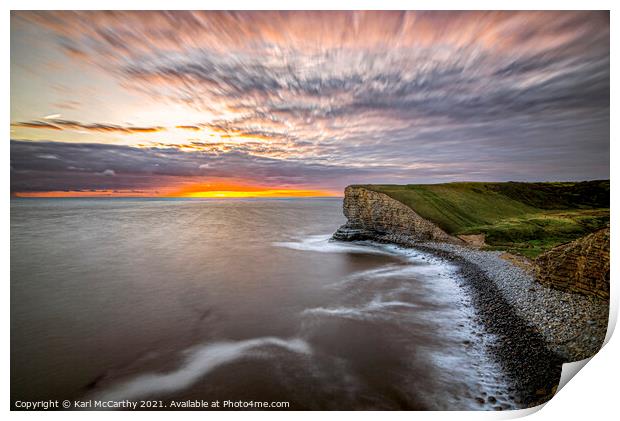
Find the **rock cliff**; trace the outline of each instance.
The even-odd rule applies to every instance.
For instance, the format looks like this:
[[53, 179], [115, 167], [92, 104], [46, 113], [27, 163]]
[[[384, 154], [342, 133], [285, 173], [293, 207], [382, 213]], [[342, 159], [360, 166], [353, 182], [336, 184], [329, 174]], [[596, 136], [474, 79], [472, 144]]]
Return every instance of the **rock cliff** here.
[[[422, 217], [408, 206], [382, 193], [371, 190], [362, 186], [350, 186], [345, 189], [343, 211], [348, 221], [336, 231], [332, 238], [345, 241], [368, 240], [393, 243], [411, 247], [421, 242], [436, 242], [478, 247], [484, 246], [484, 235], [475, 235], [455, 237], [447, 233], [434, 223]], [[556, 247], [541, 255], [533, 262], [538, 282], [560, 290], [596, 296], [605, 299], [609, 299], [609, 226], [579, 239]]]
[[335, 239], [351, 241], [368, 239], [391, 242], [406, 245], [422, 241], [432, 241], [465, 244], [462, 240], [448, 234], [432, 222], [423, 218], [409, 207], [394, 199], [384, 194], [373, 191], [360, 186], [350, 186], [345, 189], [343, 210], [348, 222], [337, 230], [334, 235]]
[[539, 256], [535, 261], [537, 280], [541, 283], [562, 290], [597, 296], [602, 298], [609, 299], [610, 266], [609, 254], [610, 244], [610, 231], [607, 227], [569, 243], [558, 246]]

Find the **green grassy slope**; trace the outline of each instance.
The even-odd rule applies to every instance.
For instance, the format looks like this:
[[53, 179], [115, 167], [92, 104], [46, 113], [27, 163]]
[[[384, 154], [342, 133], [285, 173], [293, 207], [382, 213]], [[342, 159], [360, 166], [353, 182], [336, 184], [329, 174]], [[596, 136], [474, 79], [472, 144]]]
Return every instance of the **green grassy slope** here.
[[383, 193], [409, 206], [424, 218], [431, 220], [452, 235], [485, 233], [487, 243], [492, 247], [508, 250], [532, 257], [554, 246], [578, 238], [609, 223], [609, 180], [603, 181], [542, 183], [482, 183], [470, 182], [426, 185], [363, 185], [368, 189]]

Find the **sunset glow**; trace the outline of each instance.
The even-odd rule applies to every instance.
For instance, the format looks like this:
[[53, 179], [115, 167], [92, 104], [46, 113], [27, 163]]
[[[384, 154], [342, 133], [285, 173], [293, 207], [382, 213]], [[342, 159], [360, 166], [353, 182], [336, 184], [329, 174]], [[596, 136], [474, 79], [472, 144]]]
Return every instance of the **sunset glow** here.
[[[23, 196], [145, 195], [195, 197], [272, 197], [340, 194], [347, 184], [506, 180], [576, 180], [609, 178], [609, 12], [413, 11], [351, 12], [67, 11], [13, 11], [11, 17], [11, 193]], [[246, 186], [260, 186], [260, 190], [223, 188], [184, 192], [185, 185], [226, 184], [232, 182]]]
[[216, 186], [211, 187], [200, 185], [197, 187], [190, 187], [179, 190], [165, 189], [167, 191], [134, 191], [104, 190], [82, 191], [49, 191], [27, 192], [15, 192], [14, 197], [35, 198], [60, 198], [65, 197], [69, 198], [90, 197], [158, 197], [181, 198], [212, 198], [216, 199], [239, 198], [278, 198], [311, 197], [338, 197], [342, 195], [340, 192], [334, 192], [323, 190], [285, 189], [273, 189], [264, 187], [248, 186]]
[[275, 189], [264, 186], [257, 186], [229, 183], [213, 183], [211, 184], [199, 184], [189, 185], [165, 195], [169, 197], [208, 198], [262, 198], [295, 197], [327, 197], [340, 196], [340, 192], [332, 192], [324, 190], [302, 189], [287, 188]]
[[289, 197], [317, 197], [338, 196], [337, 194], [323, 191], [284, 189], [278, 190], [246, 191], [223, 191], [219, 190], [213, 191], [206, 191], [190, 193], [185, 196], [180, 196], [180, 197], [203, 198], [257, 198], [261, 197], [266, 198]]

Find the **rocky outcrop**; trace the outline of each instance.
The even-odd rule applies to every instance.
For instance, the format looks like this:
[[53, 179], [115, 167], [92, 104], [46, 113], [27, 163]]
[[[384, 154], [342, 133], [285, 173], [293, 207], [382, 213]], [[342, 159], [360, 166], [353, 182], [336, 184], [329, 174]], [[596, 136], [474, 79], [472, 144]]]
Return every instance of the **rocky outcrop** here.
[[409, 207], [385, 194], [377, 192], [358, 186], [350, 186], [345, 189], [343, 211], [348, 220], [334, 235], [335, 239], [348, 241], [370, 239], [390, 242], [407, 245], [423, 241], [431, 241], [463, 244], [463, 241], [448, 234], [433, 223], [423, 218]]
[[486, 236], [483, 232], [482, 234], [477, 234], [457, 235], [457, 237], [473, 247], [478, 247], [478, 248], [486, 246], [485, 237]]
[[610, 243], [610, 231], [608, 227], [574, 241], [558, 246], [539, 256], [536, 260], [536, 278], [541, 283], [562, 290], [597, 296], [605, 299], [609, 299], [610, 265], [609, 255]]
[[[372, 240], [410, 246], [423, 242], [449, 243], [477, 247], [485, 246], [484, 235], [471, 235], [451, 236], [432, 222], [422, 217], [408, 206], [386, 195], [361, 186], [350, 186], [345, 189], [343, 208], [344, 214], [347, 218], [347, 223], [339, 228], [332, 237], [337, 240], [351, 241], [360, 240]], [[532, 265], [539, 283], [564, 291], [573, 292], [609, 299], [609, 226], [575, 241], [558, 246], [539, 256]]]

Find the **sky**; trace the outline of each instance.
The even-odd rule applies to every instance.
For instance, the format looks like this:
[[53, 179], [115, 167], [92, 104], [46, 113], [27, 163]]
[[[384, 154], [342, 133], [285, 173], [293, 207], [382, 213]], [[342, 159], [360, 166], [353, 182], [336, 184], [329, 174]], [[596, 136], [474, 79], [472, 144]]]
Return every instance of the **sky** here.
[[541, 181], [609, 179], [610, 109], [609, 12], [307, 12], [13, 11], [11, 15], [11, 193], [22, 196], [116, 196], [265, 197], [341, 195], [345, 185], [373, 183], [398, 184], [462, 181]]

